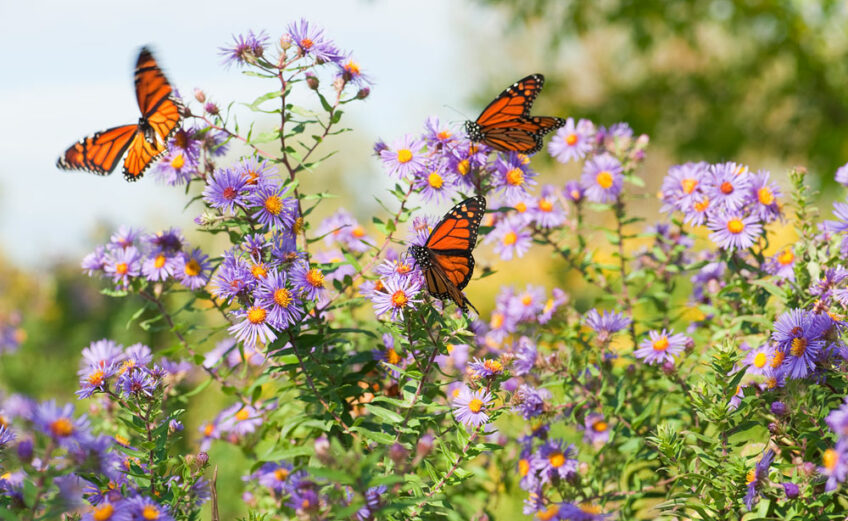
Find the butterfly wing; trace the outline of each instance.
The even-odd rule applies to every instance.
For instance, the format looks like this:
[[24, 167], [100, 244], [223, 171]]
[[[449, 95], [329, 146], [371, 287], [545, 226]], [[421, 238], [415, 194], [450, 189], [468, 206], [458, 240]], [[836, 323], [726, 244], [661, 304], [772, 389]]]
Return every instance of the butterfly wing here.
[[152, 143], [145, 138], [143, 134], [139, 132], [134, 137], [130, 145], [124, 164], [123, 172], [124, 178], [128, 181], [135, 181], [141, 178], [144, 173], [158, 157], [164, 153], [166, 149], [164, 144], [156, 143]]
[[135, 76], [135, 86], [138, 105], [143, 117], [164, 142], [176, 129], [181, 121], [182, 105], [173, 97], [173, 89], [150, 51], [146, 47], [141, 49], [136, 65]]
[[106, 175], [112, 172], [120, 159], [135, 138], [139, 136], [137, 124], [116, 127], [105, 130], [83, 139], [67, 149], [57, 162], [57, 167], [66, 170], [83, 170], [100, 175]]
[[530, 110], [535, 99], [541, 90], [544, 83], [544, 76], [540, 74], [532, 74], [520, 80], [509, 87], [500, 94], [485, 108], [477, 119], [475, 124], [485, 127], [523, 117], [529, 116]]

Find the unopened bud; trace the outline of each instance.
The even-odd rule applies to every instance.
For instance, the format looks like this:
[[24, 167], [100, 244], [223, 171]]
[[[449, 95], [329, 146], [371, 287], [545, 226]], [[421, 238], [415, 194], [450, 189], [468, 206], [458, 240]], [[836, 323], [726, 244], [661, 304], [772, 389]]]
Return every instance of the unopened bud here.
[[403, 447], [400, 443], [394, 443], [389, 450], [389, 457], [395, 464], [399, 466], [407, 460], [409, 453], [407, 449]]
[[24, 439], [19, 442], [17, 446], [17, 454], [18, 458], [21, 462], [28, 463], [32, 462], [33, 454], [33, 443], [31, 439]]
[[428, 455], [432, 451], [434, 443], [434, 437], [432, 433], [426, 433], [419, 439], [416, 448], [416, 459], [422, 459]]
[[211, 115], [218, 115], [220, 111], [217, 105], [213, 102], [209, 102], [204, 105], [204, 110]]
[[333, 460], [331, 452], [330, 442], [326, 436], [322, 435], [315, 439], [314, 444], [314, 448], [316, 456], [322, 463], [329, 465]]
[[196, 88], [194, 90], [194, 98], [200, 103], [205, 103], [206, 99], [206, 96], [202, 89]]
[[317, 76], [311, 72], [306, 72], [306, 82], [309, 88], [313, 90], [317, 90], [319, 86], [319, 80]]
[[370, 88], [368, 87], [363, 87], [357, 92], [356, 97], [359, 99], [366, 99], [370, 94]]

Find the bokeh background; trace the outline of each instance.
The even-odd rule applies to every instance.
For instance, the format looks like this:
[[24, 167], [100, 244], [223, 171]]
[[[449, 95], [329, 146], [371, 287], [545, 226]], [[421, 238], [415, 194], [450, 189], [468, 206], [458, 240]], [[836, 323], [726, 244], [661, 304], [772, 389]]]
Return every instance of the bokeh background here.
[[[217, 256], [216, 244], [191, 232], [192, 207], [186, 210], [184, 191], [155, 183], [150, 175], [139, 183], [126, 183], [119, 174], [108, 177], [58, 171], [53, 164], [61, 151], [81, 137], [98, 129], [137, 120], [131, 73], [139, 45], [151, 44], [173, 84], [187, 97], [197, 86], [218, 104], [251, 100], [267, 88], [223, 66], [217, 50], [235, 34], [251, 29], [279, 36], [290, 21], [303, 17], [322, 25], [341, 48], [351, 49], [375, 85], [367, 102], [349, 106], [346, 123], [355, 130], [331, 144], [341, 152], [305, 182], [307, 189], [331, 189], [340, 196], [321, 210], [325, 216], [341, 202], [364, 223], [380, 210], [374, 199], [389, 183], [370, 153], [373, 141], [417, 130], [429, 114], [457, 122], [473, 117], [503, 87], [528, 73], [543, 72], [548, 80], [534, 113], [591, 119], [602, 126], [622, 121], [651, 137], [644, 194], [655, 193], [669, 164], [691, 160], [733, 160], [769, 170], [785, 186], [787, 168], [800, 164], [810, 168], [812, 184], [828, 194], [836, 168], [848, 161], [848, 5], [845, 1], [761, 0], [666, 1], [484, 0], [269, 2], [105, 2], [81, 1], [0, 2], [0, 317], [20, 313], [23, 342], [16, 354], [0, 353], [0, 396], [13, 392], [72, 400], [80, 349], [103, 336], [127, 343], [142, 341], [153, 346], [169, 341], [125, 325], [138, 303], [100, 296], [101, 282], [85, 278], [78, 267], [82, 256], [123, 223], [152, 230], [182, 226], [190, 240]], [[543, 251], [519, 261], [522, 267], [493, 264], [501, 273], [467, 292], [484, 314], [500, 282], [578, 284]], [[239, 478], [246, 468], [237, 453], [222, 445], [211, 456], [226, 463], [219, 488], [230, 494], [222, 513], [227, 518], [241, 510], [236, 500]], [[191, 408], [187, 431], [194, 438], [197, 426], [227, 403], [213, 395]], [[544, 182], [561, 184], [579, 173], [538, 156]], [[652, 197], [644, 197], [637, 212], [654, 217], [658, 206]], [[483, 264], [495, 260], [482, 251]]]

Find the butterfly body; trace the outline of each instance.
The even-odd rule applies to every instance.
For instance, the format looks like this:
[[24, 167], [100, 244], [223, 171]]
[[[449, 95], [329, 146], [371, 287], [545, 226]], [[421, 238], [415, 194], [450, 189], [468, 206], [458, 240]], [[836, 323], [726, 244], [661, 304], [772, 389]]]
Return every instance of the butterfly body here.
[[476, 120], [465, 122], [465, 130], [470, 140], [483, 143], [499, 151], [532, 154], [541, 149], [543, 137], [548, 133], [565, 125], [565, 120], [556, 117], [540, 116], [530, 116], [530, 110], [544, 83], [544, 77], [540, 74], [533, 74], [522, 79], [507, 88], [487, 106]]
[[441, 222], [435, 226], [427, 240], [423, 246], [416, 245], [410, 246], [409, 251], [424, 276], [426, 285], [431, 295], [441, 300], [446, 299], [452, 300], [466, 313], [469, 305], [476, 310], [461, 291], [466, 287], [471, 278], [475, 264], [472, 251], [476, 244], [478, 229], [486, 208], [485, 197], [477, 196], [461, 202], [445, 215]]
[[141, 114], [137, 123], [110, 128], [82, 139], [67, 149], [57, 161], [57, 167], [66, 170], [82, 170], [101, 175], [109, 175], [125, 155], [123, 174], [128, 181], [138, 180], [157, 158], [165, 152], [167, 139], [178, 129], [182, 119], [183, 107], [173, 95], [173, 90], [148, 48], [141, 48], [135, 70], [135, 85], [137, 101]]

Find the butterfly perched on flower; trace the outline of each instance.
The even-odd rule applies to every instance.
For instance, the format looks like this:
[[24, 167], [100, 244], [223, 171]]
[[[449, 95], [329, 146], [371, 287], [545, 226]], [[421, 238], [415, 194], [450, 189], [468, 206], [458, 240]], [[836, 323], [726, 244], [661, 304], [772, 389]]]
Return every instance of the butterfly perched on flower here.
[[544, 116], [531, 116], [530, 111], [533, 103], [545, 82], [542, 74], [533, 74], [522, 79], [507, 88], [489, 104], [475, 121], [465, 121], [465, 129], [470, 140], [477, 142], [481, 142], [499, 151], [532, 154], [541, 149], [543, 137], [548, 133], [565, 125], [566, 121], [560, 118]]
[[82, 170], [101, 175], [109, 175], [124, 155], [123, 172], [126, 180], [133, 181], [140, 179], [149, 166], [166, 151], [165, 142], [178, 128], [182, 119], [182, 106], [173, 94], [173, 90], [149, 49], [145, 47], [140, 50], [135, 70], [135, 87], [138, 105], [141, 113], [138, 123], [119, 126], [98, 132], [81, 140], [67, 149], [57, 161], [57, 167], [66, 170]]
[[413, 245], [408, 249], [423, 273], [428, 291], [438, 299], [452, 299], [465, 313], [471, 307], [476, 311], [461, 291], [470, 281], [474, 267], [472, 251], [476, 244], [478, 229], [486, 209], [486, 199], [482, 196], [476, 196], [465, 200], [453, 207], [433, 229], [423, 246]]

